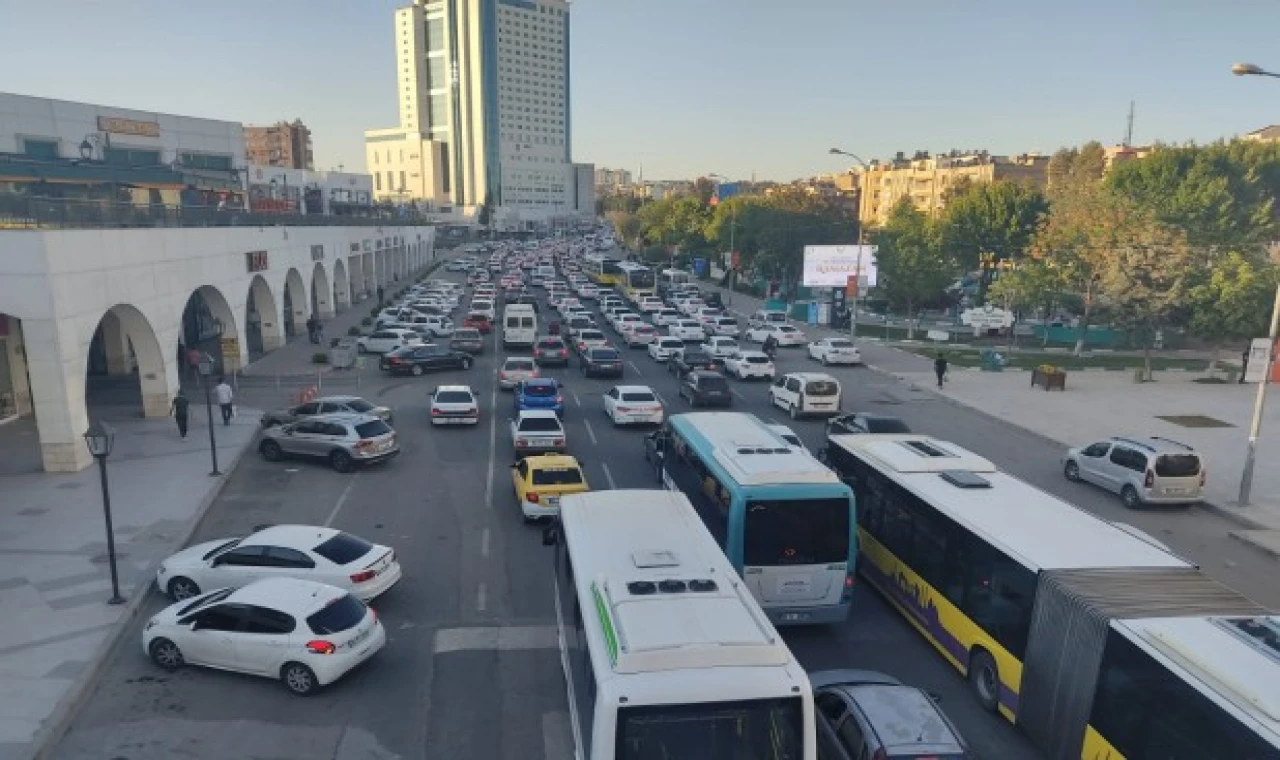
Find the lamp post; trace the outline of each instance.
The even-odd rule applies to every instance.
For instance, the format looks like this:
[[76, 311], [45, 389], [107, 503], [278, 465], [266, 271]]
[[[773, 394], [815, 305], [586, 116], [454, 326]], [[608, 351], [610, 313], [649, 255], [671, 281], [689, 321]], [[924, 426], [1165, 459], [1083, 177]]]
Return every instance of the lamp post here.
[[[214, 360], [208, 353], [204, 353], [198, 364], [198, 369], [203, 381], [205, 394], [212, 469], [210, 473], [211, 478], [222, 475], [219, 470], [216, 446], [216, 438], [211, 396], [210, 378], [214, 370]], [[214, 330], [218, 340], [219, 348], [221, 347], [221, 339], [224, 329], [220, 320], [214, 319]]]
[[[735, 203], [731, 209], [730, 254], [730, 260], [725, 268], [729, 274], [729, 294], [730, 303], [732, 303], [732, 297], [736, 276], [736, 266], [734, 260], [736, 252], [735, 240], [736, 234], [736, 222], [737, 206]], [[717, 185], [724, 181], [728, 181], [728, 178], [716, 173], [711, 173], [707, 177], [717, 180]]]
[[89, 452], [98, 461], [106, 530], [108, 560], [112, 586], [112, 595], [107, 602], [111, 605], [120, 605], [125, 601], [120, 593], [111, 510], [106, 462], [112, 450], [114, 442], [114, 431], [104, 423], [93, 423], [83, 435]]
[[[855, 285], [852, 303], [850, 307], [850, 340], [856, 339], [858, 306], [861, 293], [861, 277], [862, 259], [865, 242], [865, 228], [859, 213], [857, 242], [858, 248], [858, 253], [855, 274]], [[852, 158], [863, 168], [865, 177], [870, 170], [869, 164], [855, 154], [834, 147], [829, 149], [828, 153], [834, 155], [840, 155]], [[859, 200], [862, 191], [860, 189]]]

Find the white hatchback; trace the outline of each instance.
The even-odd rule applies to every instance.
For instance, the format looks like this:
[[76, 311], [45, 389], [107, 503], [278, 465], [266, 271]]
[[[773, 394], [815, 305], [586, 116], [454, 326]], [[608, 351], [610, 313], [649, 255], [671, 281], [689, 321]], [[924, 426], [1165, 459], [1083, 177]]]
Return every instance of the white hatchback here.
[[704, 342], [699, 345], [700, 349], [714, 358], [725, 359], [739, 352], [740, 348], [737, 342], [732, 338], [720, 336], [707, 337]]
[[615, 425], [632, 424], [646, 424], [661, 425], [664, 417], [663, 407], [655, 392], [649, 386], [629, 385], [614, 387], [603, 396], [604, 410]]
[[705, 332], [701, 324], [695, 320], [689, 319], [682, 319], [672, 324], [668, 324], [667, 328], [669, 335], [684, 341], [702, 341], [706, 337]]
[[681, 339], [668, 336], [661, 336], [647, 345], [647, 351], [650, 357], [656, 361], [663, 363], [667, 362], [671, 356], [673, 352], [683, 350], [685, 344]]
[[763, 343], [768, 336], [773, 336], [779, 346], [800, 346], [805, 344], [807, 340], [803, 332], [790, 325], [782, 324], [771, 324], [748, 328], [745, 335], [747, 341]]
[[773, 362], [766, 353], [758, 351], [738, 351], [725, 359], [725, 374], [744, 380], [751, 378], [757, 378], [771, 380], [775, 377], [776, 370]]

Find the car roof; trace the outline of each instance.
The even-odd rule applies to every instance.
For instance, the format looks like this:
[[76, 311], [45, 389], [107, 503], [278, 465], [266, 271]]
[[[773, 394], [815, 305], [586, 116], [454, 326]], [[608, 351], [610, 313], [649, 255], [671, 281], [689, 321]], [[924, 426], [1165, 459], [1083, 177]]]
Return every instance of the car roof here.
[[466, 392], [474, 395], [474, 391], [467, 385], [456, 384], [454, 385], [441, 385], [436, 388], [437, 392], [449, 391]]
[[342, 532], [328, 527], [295, 524], [267, 526], [245, 537], [241, 543], [252, 546], [263, 545], [273, 545], [291, 547], [308, 550]]
[[689, 372], [686, 376], [694, 379], [714, 377], [723, 379], [725, 376], [719, 372], [710, 370], [694, 370]]
[[878, 740], [893, 756], [904, 750], [912, 750], [914, 754], [958, 754], [964, 751], [965, 745], [938, 706], [926, 693], [915, 687], [898, 684], [873, 683], [834, 686], [849, 696], [858, 706], [875, 732]]
[[637, 393], [642, 392], [654, 393], [653, 389], [649, 386], [643, 385], [619, 385], [615, 387], [620, 393], [637, 392]]
[[1109, 440], [1114, 443], [1120, 443], [1144, 450], [1148, 453], [1159, 454], [1173, 453], [1186, 454], [1196, 454], [1195, 449], [1187, 444], [1174, 440], [1157, 436], [1112, 436]]
[[349, 402], [355, 400], [364, 400], [360, 397], [351, 395], [329, 395], [316, 398], [311, 401], [316, 402]]
[[368, 414], [348, 412], [336, 412], [306, 417], [306, 421], [341, 422], [356, 425], [364, 422], [380, 420], [377, 416]]
[[802, 381], [829, 381], [836, 382], [835, 378], [829, 374], [817, 372], [788, 372], [785, 376], [790, 377], [794, 377]]
[[580, 468], [580, 464], [576, 458], [570, 455], [555, 453], [543, 453], [545, 454], [529, 456], [524, 459], [531, 469], [573, 467]]
[[743, 357], [761, 357], [768, 358], [768, 355], [762, 351], [754, 350], [740, 350], [737, 354]]
[[521, 409], [518, 416], [529, 417], [548, 418], [559, 419], [558, 413], [556, 411], [548, 409]]
[[326, 584], [295, 578], [275, 577], [254, 581], [234, 591], [223, 601], [266, 607], [288, 612], [298, 617], [305, 617], [326, 606], [333, 601], [347, 595], [346, 591]]
[[556, 379], [548, 377], [539, 377], [524, 381], [524, 386], [532, 386], [536, 387], [541, 386], [558, 386], [558, 383]]

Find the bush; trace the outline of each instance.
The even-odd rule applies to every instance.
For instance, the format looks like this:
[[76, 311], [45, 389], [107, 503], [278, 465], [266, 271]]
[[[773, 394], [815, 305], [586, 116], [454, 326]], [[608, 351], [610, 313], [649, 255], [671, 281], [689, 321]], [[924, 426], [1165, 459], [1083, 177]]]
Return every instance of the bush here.
[[372, 317], [366, 317], [361, 319], [361, 325], [368, 326], [372, 324]]
[[355, 337], [360, 335], [361, 331], [358, 327], [353, 325], [347, 329], [347, 335]]
[[328, 354], [325, 352], [317, 352], [313, 354], [313, 355], [311, 360], [313, 364], [328, 364]]

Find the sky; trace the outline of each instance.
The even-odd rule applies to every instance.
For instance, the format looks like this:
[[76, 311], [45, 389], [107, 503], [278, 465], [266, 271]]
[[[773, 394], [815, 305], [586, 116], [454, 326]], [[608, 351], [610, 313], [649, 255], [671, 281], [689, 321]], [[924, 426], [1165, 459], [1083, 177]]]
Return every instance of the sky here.
[[[986, 149], [995, 154], [1046, 153], [1093, 139], [1112, 145], [1123, 140], [1130, 100], [1136, 101], [1134, 143], [1204, 141], [1236, 135], [1280, 121], [1280, 79], [1230, 76], [1230, 64], [1244, 60], [1280, 71], [1280, 3], [1268, 0], [1076, 0], [1069, 2], [964, 0], [579, 0], [572, 5], [571, 70], [572, 133], [574, 160], [644, 173], [646, 179], [690, 178], [715, 172], [732, 178], [785, 180], [845, 169], [849, 162], [826, 153], [835, 146], [870, 160], [918, 150]], [[318, 169], [363, 169], [363, 130], [396, 126], [392, 11], [405, 0], [114, 0], [0, 0], [0, 91], [251, 123], [300, 118], [312, 128]]]

